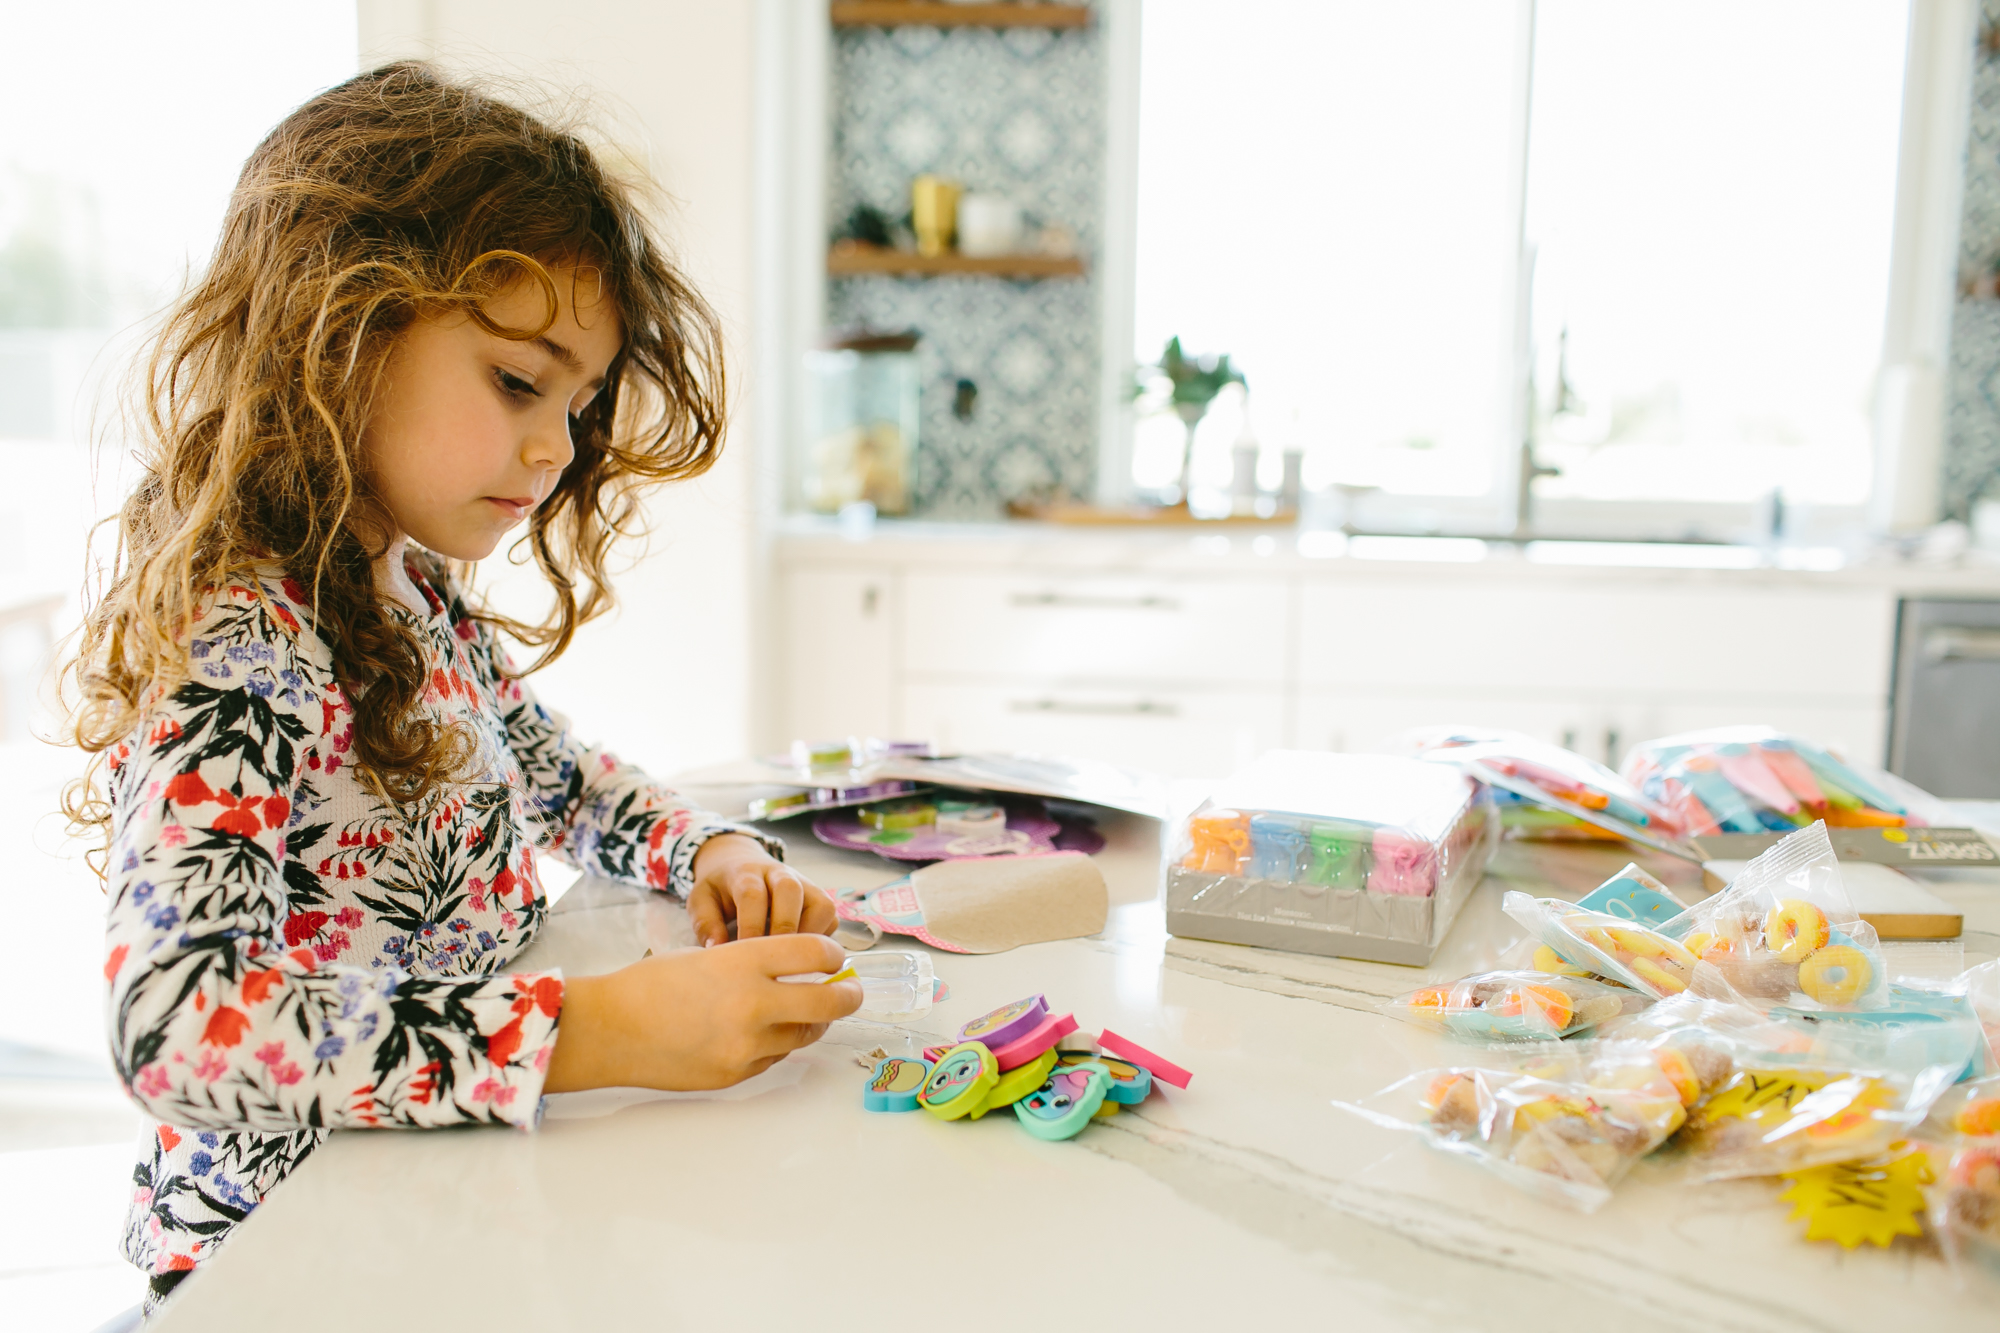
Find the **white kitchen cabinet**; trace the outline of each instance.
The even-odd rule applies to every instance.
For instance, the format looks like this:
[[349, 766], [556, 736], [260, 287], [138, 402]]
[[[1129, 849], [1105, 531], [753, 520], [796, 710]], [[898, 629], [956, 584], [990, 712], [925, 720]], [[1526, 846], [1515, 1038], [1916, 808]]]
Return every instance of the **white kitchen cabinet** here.
[[1182, 775], [1220, 775], [1272, 746], [1369, 750], [1414, 727], [1442, 724], [1520, 730], [1616, 765], [1634, 742], [1680, 731], [1741, 723], [1769, 723], [1878, 764], [1883, 759], [1897, 584], [1865, 569], [1834, 576], [1784, 571], [1554, 569], [1501, 558], [1470, 568], [1279, 555], [1276, 541], [1054, 534], [996, 530], [780, 544], [786, 719], [791, 736], [874, 734], [933, 740], [951, 749], [1005, 749], [1070, 755]]
[[902, 622], [902, 664], [910, 675], [997, 675], [1047, 681], [1157, 681], [1281, 684], [1287, 672], [1290, 591], [1282, 581], [1108, 577], [1023, 571], [996, 574], [911, 572], [905, 581], [907, 611]]
[[1716, 580], [1685, 584], [1451, 583], [1393, 578], [1309, 582], [1302, 588], [1299, 673], [1304, 687], [1378, 687], [1541, 691], [1575, 687], [1602, 692], [1796, 697], [1840, 704], [1887, 698], [1896, 599], [1883, 590], [1774, 585], [1731, 587]]
[[902, 734], [931, 740], [949, 751], [1003, 750], [1091, 759], [1183, 777], [1205, 777], [1233, 771], [1266, 750], [1289, 744], [1284, 694], [1275, 689], [1202, 690], [1161, 688], [1044, 687], [1029, 683], [990, 685], [944, 684], [913, 681], [903, 688]]
[[781, 641], [785, 735], [794, 738], [826, 738], [851, 735], [886, 736], [897, 734], [898, 676], [896, 625], [899, 575], [892, 569], [791, 569], [784, 576], [781, 602], [785, 612]]

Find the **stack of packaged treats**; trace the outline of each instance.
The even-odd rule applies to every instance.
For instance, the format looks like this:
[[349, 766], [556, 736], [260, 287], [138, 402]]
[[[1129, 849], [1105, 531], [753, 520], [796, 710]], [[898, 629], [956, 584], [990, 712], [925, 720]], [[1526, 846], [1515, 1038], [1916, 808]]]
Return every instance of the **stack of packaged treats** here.
[[[1510, 892], [1503, 908], [1531, 932], [1534, 965], [1418, 989], [1387, 1003], [1390, 1013], [1484, 1047], [1474, 1057], [1417, 1073], [1360, 1102], [1335, 1104], [1376, 1123], [1409, 1131], [1545, 1197], [1587, 1211], [1602, 1204], [1625, 1172], [1648, 1155], [1683, 1182], [1784, 1175], [1809, 1237], [1851, 1245], [1918, 1233], [1927, 1207], [1935, 1230], [2000, 1257], [2000, 1081], [1976, 996], [1991, 988], [2000, 1002], [2000, 964], [1932, 989], [1894, 983], [1873, 930], [1852, 911], [1824, 825], [1813, 825], [1757, 858], [1727, 890], [1688, 909], [1633, 865], [1578, 903]], [[1926, 1135], [1941, 1143], [1926, 1156], [1915, 1144]]]
[[1901, 827], [1931, 824], [1930, 812], [1914, 808], [1928, 803], [1925, 796], [1888, 775], [1866, 775], [1810, 742], [1763, 727], [1737, 727], [1682, 734], [1636, 746], [1623, 765], [1623, 777], [1650, 799], [1672, 812], [1689, 837], [1733, 833], [1790, 832], [1820, 820], [1832, 827]]
[[1179, 828], [1170, 850], [1166, 889], [1167, 929], [1180, 936], [1406, 964], [1425, 964], [1483, 873], [1498, 834], [1490, 793], [1451, 768], [1398, 756], [1272, 752], [1221, 785]]
[[1549, 841], [1609, 841], [1672, 842], [1684, 836], [1678, 819], [1619, 775], [1573, 751], [1514, 731], [1429, 728], [1406, 734], [1389, 748], [1456, 766], [1468, 776], [1491, 787], [1504, 834], [1509, 838]]
[[991, 1112], [1011, 1109], [1018, 1126], [1036, 1138], [1055, 1142], [1076, 1136], [1091, 1122], [1146, 1100], [1157, 1081], [1185, 1089], [1192, 1076], [1179, 1066], [1108, 1030], [1096, 1035], [1080, 1032], [1073, 1015], [1053, 1015], [1039, 993], [966, 1022], [954, 1042], [925, 1049], [921, 1058], [890, 1057], [877, 1062], [864, 1089], [864, 1109], [885, 1112], [924, 1110], [943, 1121], [977, 1121]]

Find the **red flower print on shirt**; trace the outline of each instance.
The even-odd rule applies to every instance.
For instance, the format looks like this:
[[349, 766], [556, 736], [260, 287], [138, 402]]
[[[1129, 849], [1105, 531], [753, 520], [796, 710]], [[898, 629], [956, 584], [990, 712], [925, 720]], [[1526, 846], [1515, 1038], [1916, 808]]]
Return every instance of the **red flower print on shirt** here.
[[225, 1047], [233, 1047], [241, 1041], [246, 1030], [251, 1026], [249, 1018], [242, 1011], [224, 1006], [218, 1008], [205, 1025], [201, 1040], [206, 1044]]
[[487, 1055], [494, 1064], [503, 1066], [511, 1060], [519, 1049], [522, 1039], [522, 1019], [517, 1016], [487, 1038]]
[[171, 1151], [182, 1141], [182, 1136], [171, 1126], [164, 1124], [159, 1124], [156, 1128], [156, 1132], [164, 1150]]
[[278, 968], [247, 973], [241, 987], [242, 997], [247, 1005], [254, 1006], [264, 1002], [272, 990], [282, 982], [284, 975]]
[[103, 970], [103, 975], [107, 981], [114, 979], [129, 953], [130, 945], [121, 944], [111, 951]]
[[296, 912], [289, 916], [284, 925], [284, 937], [287, 946], [295, 946], [312, 939], [330, 919], [327, 913], [313, 910]]

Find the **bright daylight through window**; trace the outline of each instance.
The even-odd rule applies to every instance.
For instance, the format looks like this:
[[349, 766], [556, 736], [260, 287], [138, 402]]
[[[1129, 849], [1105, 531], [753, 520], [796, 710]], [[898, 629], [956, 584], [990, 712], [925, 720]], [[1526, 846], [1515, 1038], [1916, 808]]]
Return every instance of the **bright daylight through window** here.
[[[1303, 450], [1307, 487], [1370, 488], [1356, 514], [1388, 527], [1478, 529], [1509, 518], [1524, 435], [1531, 429], [1538, 461], [1561, 470], [1538, 484], [1542, 497], [1593, 501], [1760, 502], [1778, 490], [1788, 505], [1857, 506], [1868, 498], [1871, 412], [1887, 305], [1908, 0], [1688, 0], [1674, 5], [1436, 0], [1394, 5], [1244, 4], [1221, 26], [1199, 0], [1147, 0], [1142, 39], [1136, 357], [1146, 363], [1176, 334], [1189, 353], [1229, 353], [1250, 384], [1246, 406], [1220, 401], [1198, 433], [1196, 487], [1227, 485], [1230, 442], [1255, 437], [1271, 470], [1278, 450]], [[1181, 424], [1142, 399], [1132, 460], [1142, 489], [1172, 481]]]

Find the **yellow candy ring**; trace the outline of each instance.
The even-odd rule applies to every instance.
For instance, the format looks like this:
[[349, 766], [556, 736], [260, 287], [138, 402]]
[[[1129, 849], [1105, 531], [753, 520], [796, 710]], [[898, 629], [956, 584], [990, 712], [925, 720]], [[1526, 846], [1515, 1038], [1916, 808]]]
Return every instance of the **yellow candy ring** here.
[[1626, 964], [1634, 975], [1660, 995], [1679, 994], [1686, 990], [1687, 980], [1670, 970], [1659, 961], [1652, 958], [1638, 957]]
[[1788, 964], [1803, 964], [1809, 956], [1829, 943], [1831, 931], [1827, 917], [1817, 906], [1804, 900], [1789, 899], [1779, 901], [1768, 913], [1765, 925], [1766, 946]]
[[1536, 948], [1532, 961], [1533, 970], [1559, 975], [1576, 976], [1580, 977], [1589, 975], [1586, 969], [1576, 967], [1547, 945], [1543, 944]]
[[1849, 1006], [1869, 990], [1874, 980], [1872, 965], [1864, 951], [1849, 945], [1830, 945], [1816, 950], [1799, 965], [1798, 985], [1805, 993], [1820, 1003], [1831, 1006]]
[[1696, 958], [1714, 962], [1726, 959], [1734, 953], [1733, 942], [1723, 936], [1707, 932], [1693, 932], [1682, 942], [1687, 951]]

